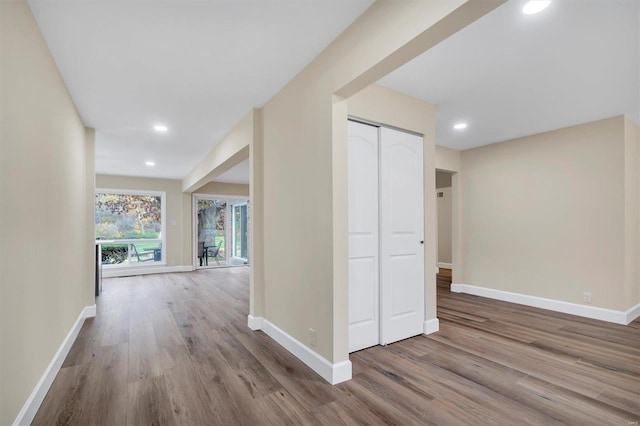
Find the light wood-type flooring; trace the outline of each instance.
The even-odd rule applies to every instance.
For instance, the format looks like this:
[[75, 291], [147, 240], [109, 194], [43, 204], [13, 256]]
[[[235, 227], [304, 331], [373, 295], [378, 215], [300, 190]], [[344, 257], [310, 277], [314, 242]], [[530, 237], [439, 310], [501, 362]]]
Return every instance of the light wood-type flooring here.
[[261, 332], [252, 332], [247, 327], [249, 270], [244, 267], [193, 272], [106, 279], [96, 318], [87, 320], [35, 419], [33, 424], [122, 425], [179, 424], [183, 425], [420, 424], [464, 425], [519, 424], [632, 425], [640, 421], [640, 320], [625, 327], [448, 291], [450, 278], [440, 278], [438, 288], [439, 333], [421, 336], [383, 347], [375, 347], [352, 354], [353, 380], [333, 387]]

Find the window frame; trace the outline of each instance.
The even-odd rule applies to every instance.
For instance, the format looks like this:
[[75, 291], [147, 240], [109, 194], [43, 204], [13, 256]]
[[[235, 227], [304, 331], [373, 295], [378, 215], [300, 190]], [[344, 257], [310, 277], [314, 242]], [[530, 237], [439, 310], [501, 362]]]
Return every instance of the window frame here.
[[[166, 191], [138, 190], [115, 189], [109, 188], [96, 188], [94, 197], [99, 194], [133, 195], [148, 196], [159, 196], [161, 203], [161, 237], [156, 239], [128, 239], [106, 240], [112, 241], [116, 244], [155, 243], [160, 243], [162, 248], [160, 261], [146, 262], [144, 264], [138, 263], [110, 264], [102, 264], [103, 268], [108, 269], [133, 268], [145, 267], [166, 266], [167, 249], [166, 238]], [[94, 200], [94, 229], [95, 227], [95, 202]], [[96, 240], [97, 243], [102, 240]], [[95, 229], [94, 231], [94, 239], [95, 237]], [[130, 258], [130, 253], [127, 254]]]

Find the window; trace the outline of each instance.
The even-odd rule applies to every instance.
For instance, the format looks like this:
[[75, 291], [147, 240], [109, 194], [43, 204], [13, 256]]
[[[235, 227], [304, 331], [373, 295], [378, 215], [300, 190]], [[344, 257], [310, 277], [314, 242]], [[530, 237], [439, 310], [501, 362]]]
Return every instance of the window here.
[[96, 191], [95, 204], [95, 226], [96, 240], [107, 240], [101, 244], [103, 265], [108, 267], [123, 266], [141, 266], [141, 264], [164, 264], [166, 247], [165, 240], [165, 192], [109, 190], [101, 190]]

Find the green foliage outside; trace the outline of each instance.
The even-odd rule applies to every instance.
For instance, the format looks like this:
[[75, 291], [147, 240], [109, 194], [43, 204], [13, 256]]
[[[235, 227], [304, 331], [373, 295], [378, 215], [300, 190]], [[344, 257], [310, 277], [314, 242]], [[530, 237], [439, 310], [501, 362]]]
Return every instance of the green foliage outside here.
[[155, 239], [160, 238], [161, 226], [161, 196], [97, 193], [96, 198], [96, 222], [95, 226], [96, 238], [109, 239]]

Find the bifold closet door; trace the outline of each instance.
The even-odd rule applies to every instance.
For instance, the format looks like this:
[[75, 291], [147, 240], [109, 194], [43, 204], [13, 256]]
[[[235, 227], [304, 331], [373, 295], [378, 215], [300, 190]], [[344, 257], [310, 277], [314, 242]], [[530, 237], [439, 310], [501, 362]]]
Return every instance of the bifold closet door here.
[[349, 353], [380, 344], [379, 303], [379, 226], [378, 213], [379, 205], [378, 196], [379, 144], [377, 127], [348, 121], [348, 218], [349, 266]]
[[381, 138], [380, 143], [380, 264], [381, 344], [387, 344], [423, 333], [424, 317], [424, 262], [423, 141], [422, 137], [382, 127], [380, 131]]

